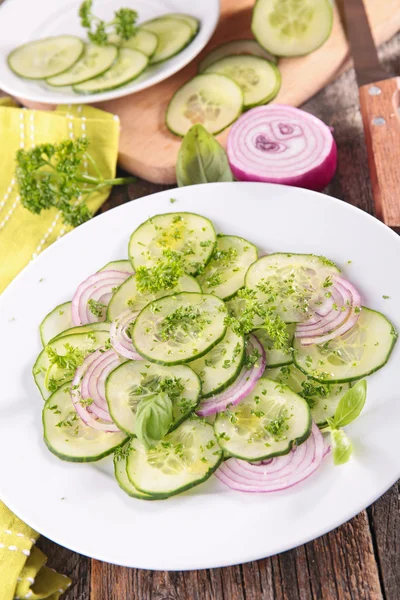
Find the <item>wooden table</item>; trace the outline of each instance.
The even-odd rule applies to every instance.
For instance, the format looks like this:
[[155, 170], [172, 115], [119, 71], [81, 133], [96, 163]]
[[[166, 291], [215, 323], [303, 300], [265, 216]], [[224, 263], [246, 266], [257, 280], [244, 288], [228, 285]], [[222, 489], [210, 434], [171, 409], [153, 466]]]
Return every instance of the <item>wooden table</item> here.
[[[49, 555], [49, 565], [70, 576], [74, 583], [64, 600], [337, 600], [400, 600], [400, 491], [398, 483], [371, 507], [331, 533], [296, 549], [274, 557], [234, 567], [188, 572], [155, 572], [117, 567], [86, 558], [62, 548], [42, 537], [38, 545]], [[304, 108], [322, 119], [333, 128], [339, 151], [337, 175], [327, 190], [328, 194], [344, 200], [371, 213], [373, 209], [357, 89], [353, 71], [349, 71], [306, 104]], [[127, 189], [116, 189], [102, 210], [107, 210], [121, 203], [164, 189], [160, 186], [141, 181]], [[400, 34], [383, 47], [381, 54], [387, 67], [400, 74]]]

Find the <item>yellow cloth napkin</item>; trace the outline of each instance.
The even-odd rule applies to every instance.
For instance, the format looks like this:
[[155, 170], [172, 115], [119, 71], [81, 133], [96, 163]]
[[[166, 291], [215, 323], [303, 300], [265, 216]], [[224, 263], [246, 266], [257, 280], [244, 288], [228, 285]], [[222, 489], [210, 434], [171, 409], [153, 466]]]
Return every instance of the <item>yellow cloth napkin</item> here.
[[[34, 215], [21, 206], [14, 174], [16, 151], [20, 148], [28, 149], [43, 142], [57, 143], [67, 138], [73, 138], [87, 135], [91, 141], [89, 151], [105, 178], [115, 177], [119, 136], [119, 123], [117, 118], [110, 114], [88, 106], [61, 106], [52, 112], [18, 108], [11, 98], [0, 98], [0, 293], [25, 266], [52, 243], [64, 235], [70, 229], [63, 225], [60, 213], [55, 209], [43, 211], [41, 215]], [[34, 545], [38, 537], [37, 533], [13, 514], [4, 504], [0, 501], [0, 600], [28, 599], [33, 600], [57, 600], [71, 583], [69, 579], [45, 566], [46, 558]], [[108, 189], [90, 195], [87, 204], [92, 211], [96, 211], [109, 195]], [[90, 166], [84, 165], [90, 174]]]

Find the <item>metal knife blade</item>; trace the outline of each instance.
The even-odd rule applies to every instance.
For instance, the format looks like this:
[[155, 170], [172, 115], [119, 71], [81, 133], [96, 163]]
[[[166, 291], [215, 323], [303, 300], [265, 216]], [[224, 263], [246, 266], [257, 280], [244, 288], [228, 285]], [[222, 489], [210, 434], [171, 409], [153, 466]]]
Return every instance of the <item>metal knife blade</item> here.
[[345, 26], [356, 73], [357, 81], [359, 87], [374, 82], [385, 80], [394, 76], [383, 68], [379, 60], [377, 52], [372, 35], [363, 0], [343, 0], [343, 9], [345, 20]]

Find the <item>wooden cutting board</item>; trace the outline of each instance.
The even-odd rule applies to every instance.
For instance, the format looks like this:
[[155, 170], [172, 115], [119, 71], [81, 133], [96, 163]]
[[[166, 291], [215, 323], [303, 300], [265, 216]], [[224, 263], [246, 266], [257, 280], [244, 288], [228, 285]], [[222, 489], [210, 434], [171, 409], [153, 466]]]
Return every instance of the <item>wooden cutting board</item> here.
[[[118, 115], [121, 121], [121, 130], [119, 164], [126, 170], [146, 180], [161, 184], [172, 184], [176, 182], [175, 165], [181, 139], [168, 131], [164, 123], [165, 110], [172, 95], [176, 89], [196, 74], [199, 61], [213, 48], [221, 43], [234, 39], [252, 38], [250, 27], [252, 10], [255, 0], [221, 0], [221, 12], [219, 24], [211, 40], [202, 53], [181, 71], [164, 81], [146, 90], [126, 97], [97, 104], [97, 106]], [[324, 45], [312, 54], [301, 58], [283, 59], [279, 62], [282, 78], [282, 87], [274, 102], [298, 106], [307, 100], [343, 71], [349, 64], [349, 51], [339, 11], [335, 8], [333, 29], [330, 37]], [[376, 43], [380, 44], [389, 39], [400, 29], [400, 0], [364, 0], [366, 6]], [[217, 138], [224, 145], [229, 130], [225, 130]]]

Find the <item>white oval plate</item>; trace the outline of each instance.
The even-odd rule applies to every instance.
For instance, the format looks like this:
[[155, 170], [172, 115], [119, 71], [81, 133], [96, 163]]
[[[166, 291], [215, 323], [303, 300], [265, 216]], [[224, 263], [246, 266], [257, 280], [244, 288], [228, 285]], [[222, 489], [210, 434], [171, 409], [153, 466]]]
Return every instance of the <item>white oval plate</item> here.
[[201, 2], [188, 2], [188, 0], [120, 0], [116, 3], [109, 0], [95, 0], [93, 12], [101, 18], [109, 20], [115, 10], [121, 6], [134, 9], [139, 13], [138, 23], [169, 13], [189, 13], [200, 20], [200, 30], [192, 42], [180, 53], [168, 60], [147, 70], [135, 80], [122, 87], [106, 92], [88, 95], [74, 93], [72, 89], [62, 90], [47, 85], [42, 81], [31, 81], [20, 78], [12, 72], [7, 63], [7, 56], [14, 48], [23, 43], [45, 37], [63, 34], [73, 34], [86, 39], [85, 30], [80, 26], [78, 12], [80, 1], [62, 0], [6, 0], [0, 8], [0, 88], [11, 95], [27, 100], [52, 104], [70, 103], [75, 104], [98, 102], [125, 96], [152, 86], [177, 72], [192, 60], [205, 46], [215, 29], [219, 15], [219, 0], [201, 0]]
[[54, 306], [70, 299], [79, 282], [111, 260], [126, 258], [129, 234], [152, 214], [175, 211], [192, 211], [213, 219], [218, 231], [244, 236], [264, 250], [322, 254], [337, 262], [362, 293], [365, 304], [385, 313], [396, 326], [400, 327], [400, 279], [393, 270], [393, 260], [400, 255], [400, 239], [388, 228], [364, 212], [330, 197], [301, 189], [257, 183], [228, 183], [188, 187], [159, 193], [124, 205], [99, 216], [75, 230], [49, 248], [25, 269], [6, 290], [0, 300], [0, 334], [2, 353], [0, 364], [0, 497], [19, 516], [40, 532], [60, 544], [83, 554], [113, 563], [146, 569], [175, 570], [219, 567], [253, 560], [287, 550], [321, 535], [343, 523], [377, 499], [399, 478], [400, 395], [398, 383], [400, 343], [395, 347], [388, 365], [369, 379], [367, 404], [360, 418], [347, 428], [354, 445], [354, 456], [348, 464], [335, 468], [329, 455], [320, 469], [306, 481], [288, 490], [270, 494], [247, 494], [230, 491], [213, 476], [208, 482], [182, 495], [160, 502], [147, 502], [129, 498], [119, 488], [111, 473], [111, 458], [96, 464], [78, 464], [63, 462], [49, 452], [42, 439], [41, 410], [43, 402], [32, 378], [31, 369], [40, 348], [38, 324]]

